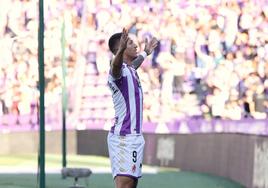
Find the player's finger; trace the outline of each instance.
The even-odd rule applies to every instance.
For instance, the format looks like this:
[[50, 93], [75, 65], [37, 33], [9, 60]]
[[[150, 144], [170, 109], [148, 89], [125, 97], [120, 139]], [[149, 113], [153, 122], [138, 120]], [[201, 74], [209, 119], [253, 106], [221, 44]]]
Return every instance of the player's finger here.
[[127, 41], [126, 40], [128, 36], [126, 34], [122, 34], [121, 38], [123, 41]]
[[157, 44], [159, 42], [156, 40], [152, 40], [152, 44]]
[[129, 30], [130, 29], [125, 28], [126, 34], [128, 34]]
[[148, 43], [148, 38], [146, 36], [145, 41], [145, 45], [149, 44]]
[[127, 35], [126, 42], [129, 40], [129, 37]]
[[124, 31], [122, 35], [124, 38], [128, 37], [128, 33], [126, 29], [124, 27]]
[[121, 37], [122, 40], [125, 38], [124, 29], [123, 29]]
[[127, 35], [126, 36], [126, 31], [124, 27], [122, 33], [121, 37], [125, 40], [125, 39]]
[[153, 46], [154, 45], [158, 43], [158, 41], [155, 37], [152, 41]]
[[158, 41], [155, 37], [152, 39], [152, 43], [157, 43]]
[[156, 42], [154, 41], [157, 41], [157, 39], [158, 38], [154, 37], [153, 36], [152, 41]]
[[152, 46], [154, 46], [158, 44], [156, 42], [152, 42], [151, 45]]
[[123, 34], [129, 35], [128, 34], [128, 29], [124, 28], [123, 29]]
[[157, 45], [155, 45], [152, 47], [153, 49], [157, 47]]
[[157, 47], [158, 43], [156, 42], [151, 42], [151, 44], [150, 45], [152, 49], [153, 47], [153, 49]]

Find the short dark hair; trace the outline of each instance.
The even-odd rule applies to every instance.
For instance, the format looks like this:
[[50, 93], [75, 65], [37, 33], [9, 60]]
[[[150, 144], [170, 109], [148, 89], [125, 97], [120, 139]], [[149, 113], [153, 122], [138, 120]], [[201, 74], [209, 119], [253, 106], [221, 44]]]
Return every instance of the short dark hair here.
[[120, 40], [122, 33], [117, 33], [113, 34], [110, 38], [108, 43], [110, 51], [114, 54], [115, 54], [117, 49], [115, 48], [117, 44]]

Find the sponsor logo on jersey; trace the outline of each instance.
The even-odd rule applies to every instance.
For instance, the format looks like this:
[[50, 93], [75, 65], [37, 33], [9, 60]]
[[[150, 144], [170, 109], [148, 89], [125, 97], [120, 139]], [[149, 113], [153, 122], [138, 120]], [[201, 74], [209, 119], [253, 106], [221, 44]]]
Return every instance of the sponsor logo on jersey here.
[[112, 91], [114, 95], [115, 94], [118, 92], [118, 89], [117, 89], [113, 86], [111, 82], [108, 81], [108, 85]]
[[125, 163], [125, 160], [124, 159], [120, 159], [119, 162], [120, 164]]
[[121, 167], [119, 169], [120, 172], [126, 172], [126, 170]]
[[120, 142], [119, 146], [123, 147], [127, 145], [126, 144], [121, 142]]

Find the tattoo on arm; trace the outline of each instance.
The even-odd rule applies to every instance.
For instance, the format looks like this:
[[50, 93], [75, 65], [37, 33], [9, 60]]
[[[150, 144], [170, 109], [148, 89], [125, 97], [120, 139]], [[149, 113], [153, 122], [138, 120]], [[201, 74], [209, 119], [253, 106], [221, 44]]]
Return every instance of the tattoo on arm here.
[[140, 54], [137, 58], [132, 61], [132, 64], [135, 69], [138, 69], [140, 65], [141, 65], [144, 60], [144, 57], [141, 55]]

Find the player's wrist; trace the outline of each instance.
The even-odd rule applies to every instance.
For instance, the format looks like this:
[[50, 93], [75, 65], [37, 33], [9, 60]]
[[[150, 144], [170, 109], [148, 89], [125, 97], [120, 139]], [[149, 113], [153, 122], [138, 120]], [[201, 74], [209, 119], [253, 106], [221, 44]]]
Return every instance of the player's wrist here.
[[140, 55], [142, 55], [144, 59], [148, 56], [148, 54], [145, 50], [141, 52]]
[[144, 51], [147, 55], [148, 57], [150, 54], [150, 53], [149, 49], [146, 49], [145, 47]]

